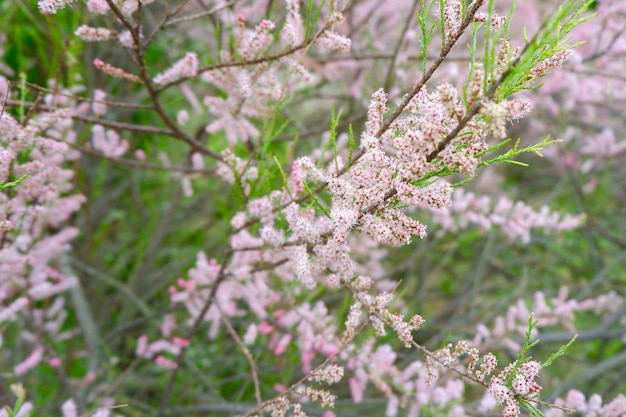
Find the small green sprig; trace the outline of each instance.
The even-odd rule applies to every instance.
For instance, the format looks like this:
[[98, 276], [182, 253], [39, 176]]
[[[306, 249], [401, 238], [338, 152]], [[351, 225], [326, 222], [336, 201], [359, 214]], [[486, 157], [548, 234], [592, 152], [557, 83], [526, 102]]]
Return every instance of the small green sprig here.
[[0, 184], [0, 190], [3, 190], [9, 188], [15, 187], [25, 180], [29, 175], [28, 172], [21, 177], [13, 181], [5, 182], [7, 183]]
[[[533, 314], [531, 314], [528, 323], [528, 329], [525, 335], [524, 342], [520, 352], [517, 357], [512, 370], [508, 375], [506, 383], [507, 387], [511, 388], [512, 381], [521, 366], [531, 360], [533, 356], [527, 356], [529, 350], [539, 343], [538, 339], [531, 342], [531, 337], [534, 329], [538, 323]], [[534, 404], [527, 398], [516, 396], [516, 399], [523, 408], [533, 417], [543, 417], [544, 413]], [[564, 345], [556, 352], [550, 355], [548, 359], [540, 365], [542, 370], [551, 365], [557, 358], [564, 355], [567, 350], [574, 342], [578, 335], [574, 335], [570, 341]]]
[[[502, 162], [526, 167], [529, 164], [513, 159], [521, 155], [527, 153], [533, 153], [543, 158], [541, 151], [546, 147], [560, 142], [559, 138], [552, 141], [548, 135], [542, 142], [521, 148], [519, 147], [520, 139], [516, 140], [513, 148], [502, 154], [490, 159], [481, 161], [477, 167], [482, 167]], [[476, 156], [480, 157], [488, 153], [496, 150], [504, 146], [512, 140], [508, 139], [493, 146]]]
[[494, 95], [494, 100], [498, 103], [518, 91], [537, 88], [541, 85], [533, 85], [536, 78], [531, 76], [532, 70], [538, 66], [540, 62], [552, 57], [557, 53], [577, 47], [581, 43], [570, 44], [571, 39], [568, 35], [575, 27], [595, 16], [591, 13], [587, 13], [593, 1], [589, 0], [568, 0], [559, 7], [557, 11], [544, 21], [540, 31], [530, 40], [524, 30], [522, 34], [527, 44], [520, 58], [509, 71], [504, 81], [499, 87]]
[[19, 414], [22, 407], [25, 401], [26, 395], [26, 391], [21, 384], [11, 384], [10, 389], [17, 398], [17, 400], [15, 404], [12, 408], [8, 406], [4, 406], [3, 410], [6, 411], [9, 417], [15, 417]]

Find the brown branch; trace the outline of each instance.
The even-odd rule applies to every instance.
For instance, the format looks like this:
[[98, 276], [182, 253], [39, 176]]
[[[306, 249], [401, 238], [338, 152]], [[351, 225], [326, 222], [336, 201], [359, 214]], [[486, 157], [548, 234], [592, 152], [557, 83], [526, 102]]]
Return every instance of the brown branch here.
[[237, 3], [238, 0], [233, 1], [224, 3], [223, 5], [213, 7], [212, 9], [207, 10], [178, 18], [179, 19], [168, 20], [163, 27], [167, 27], [179, 23], [185, 22], [212, 15], [220, 11]]
[[[139, 30], [134, 27], [123, 15], [118, 7], [114, 4], [113, 0], [105, 0], [115, 15], [130, 32], [133, 39], [134, 60], [138, 68], [139, 72], [152, 104], [154, 110], [165, 124], [172, 130], [171, 136], [181, 140], [189, 145], [192, 150], [216, 160], [223, 161], [223, 157], [218, 153], [211, 150], [198, 141], [181, 130], [175, 122], [168, 116], [159, 99], [158, 93], [153, 84], [147, 68], [147, 64], [145, 58], [146, 47], [142, 40]], [[186, 4], [186, 0], [182, 3]]]
[[138, 109], [146, 109], [151, 110], [152, 106], [121, 102], [104, 100], [97, 100], [72, 94], [62, 92], [54, 89], [46, 88], [30, 82], [26, 82], [26, 85], [30, 87], [39, 91], [65, 97], [79, 101], [92, 103], [103, 104], [109, 107], [129, 108]]
[[244, 355], [249, 364], [254, 388], [255, 399], [257, 402], [258, 407], [262, 402], [260, 390], [260, 384], [258, 376], [258, 372], [256, 364], [252, 355], [248, 348], [245, 345], [233, 327], [230, 321], [223, 312], [220, 307], [220, 311], [222, 318], [222, 320], [226, 327], [228, 332]]
[[[98, 124], [117, 131], [126, 131], [175, 137], [175, 133], [169, 130], [149, 126], [137, 125], [107, 120], [76, 114], [72, 114], [70, 117], [74, 120], [76, 120], [91, 124]], [[7, 100], [6, 105], [18, 108], [22, 106], [29, 109], [37, 106], [37, 103], [27, 102], [23, 102], [16, 100]], [[38, 108], [45, 111], [54, 111], [59, 109], [57, 108], [45, 105], [39, 105]]]
[[73, 144], [67, 144], [72, 148], [77, 150], [84, 154], [109, 161], [115, 163], [128, 166], [134, 168], [138, 168], [148, 170], [175, 172], [179, 172], [187, 174], [215, 175], [216, 170], [210, 169], [197, 169], [192, 167], [180, 166], [169, 166], [154, 164], [136, 160], [112, 157], [108, 156], [89, 148]]

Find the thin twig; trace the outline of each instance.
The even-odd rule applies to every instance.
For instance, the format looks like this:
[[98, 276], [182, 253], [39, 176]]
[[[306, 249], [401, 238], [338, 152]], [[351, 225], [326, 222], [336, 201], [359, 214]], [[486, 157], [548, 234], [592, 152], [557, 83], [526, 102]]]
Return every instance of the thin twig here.
[[260, 390], [260, 384], [258, 376], [258, 372], [256, 364], [252, 355], [248, 348], [245, 345], [233, 327], [229, 319], [224, 313], [221, 308], [217, 307], [220, 309], [221, 318], [227, 329], [227, 330], [235, 342], [246, 358], [249, 364], [254, 388], [254, 392], [255, 398], [257, 402], [258, 407], [262, 402]]

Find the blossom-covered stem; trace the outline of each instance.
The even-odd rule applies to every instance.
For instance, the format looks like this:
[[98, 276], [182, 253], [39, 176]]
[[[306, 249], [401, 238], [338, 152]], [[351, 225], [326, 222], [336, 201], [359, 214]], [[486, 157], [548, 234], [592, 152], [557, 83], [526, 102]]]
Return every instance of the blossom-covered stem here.
[[[467, 381], [480, 385], [486, 389], [489, 389], [491, 385], [484, 380], [478, 378], [472, 374], [462, 371], [455, 365], [448, 363], [437, 355], [418, 343], [411, 339], [409, 342], [411, 346], [419, 351], [427, 358], [437, 363]], [[566, 407], [543, 401], [531, 396], [513, 393], [513, 398], [517, 401], [521, 400], [539, 405], [545, 407], [558, 409], [570, 413], [576, 411]], [[389, 318], [382, 315], [375, 309], [369, 309], [368, 314], [375, 317], [389, 327], [394, 329], [394, 325]], [[360, 302], [362, 301], [357, 293], [345, 282], [341, 285], [352, 295], [354, 299]]]
[[[106, 105], [108, 107], [112, 107], [151, 110], [152, 106], [141, 104], [132, 103], [115, 101], [101, 100], [71, 94], [55, 89], [48, 88], [29, 82], [24, 83], [29, 87], [42, 92], [69, 98], [80, 102], [99, 103]], [[44, 111], [53, 111], [56, 109], [49, 107], [44, 107]], [[28, 101], [24, 105], [29, 106]]]
[[285, 395], [295, 391], [300, 385], [308, 381], [310, 377], [318, 371], [323, 369], [330, 364], [336, 361], [340, 354], [347, 348], [348, 348], [356, 336], [360, 334], [366, 327], [368, 323], [368, 319], [364, 321], [354, 334], [350, 337], [346, 338], [342, 341], [335, 354], [329, 356], [320, 364], [295, 382], [288, 388], [278, 396], [265, 401], [253, 409], [248, 411], [243, 417], [250, 417], [258, 414], [264, 409], [277, 401], [279, 397], [284, 397]]
[[[224, 251], [222, 258], [222, 263], [216, 279], [206, 300], [201, 310], [196, 317], [187, 333], [185, 339], [191, 341], [204, 321], [205, 316], [213, 304], [219, 287], [224, 280], [229, 276], [226, 272], [226, 266], [229, 262], [233, 254], [232, 248], [229, 248]], [[166, 387], [163, 393], [161, 408], [166, 408], [169, 404], [173, 388], [178, 371], [183, 363], [187, 347], [181, 347], [175, 361], [176, 365], [172, 370], [168, 379]]]
[[[480, 110], [482, 106], [481, 103], [476, 103], [459, 122], [455, 128], [447, 135], [445, 139], [438, 144], [436, 149], [434, 150], [427, 156], [426, 161], [430, 162], [436, 158], [455, 137], [459, 134], [461, 130]], [[498, 80], [491, 85], [485, 96], [486, 99], [492, 99], [498, 89], [505, 81], [522, 58], [529, 47], [534, 43], [542, 29], [541, 27], [534, 35], [532, 39], [524, 45], [523, 49], [515, 59], [502, 74]]]
[[[439, 142], [437, 146], [426, 158], [426, 162], [432, 162], [475, 116], [481, 111], [482, 103], [476, 103], [450, 132], [443, 141]], [[484, 97], [489, 100], [493, 98], [499, 87], [503, 84], [510, 74], [512, 70], [521, 60], [529, 46], [533, 44], [541, 30], [541, 29], [536, 32], [531, 40], [525, 44], [524, 48], [516, 58], [503, 73], [498, 80], [491, 85]], [[391, 124], [390, 120], [396, 114], [397, 109], [388, 121], [384, 123], [377, 137], [383, 134], [387, 125], [387, 130]], [[395, 188], [389, 190], [385, 196], [383, 201], [387, 201], [398, 193]], [[363, 214], [371, 213], [375, 211], [377, 207], [372, 205], [363, 210]], [[409, 104], [406, 100], [402, 104]], [[413, 91], [416, 95], [419, 90]], [[361, 155], [365, 152], [362, 150]]]
[[123, 158], [112, 157], [96, 151], [92, 149], [74, 144], [68, 144], [70, 147], [79, 151], [83, 154], [106, 160], [126, 166], [147, 170], [157, 171], [178, 172], [188, 174], [195, 174], [207, 176], [211, 176], [215, 175], [215, 169], [200, 169], [189, 166], [168, 166], [145, 162], [138, 160]]
[[[441, 51], [439, 56], [431, 65], [427, 71], [411, 91], [407, 95], [402, 102], [383, 124], [375, 135], [376, 138], [380, 138], [391, 126], [394, 121], [400, 116], [408, 104], [413, 99], [432, 77], [435, 72], [444, 61], [467, 27], [473, 22], [473, 18], [482, 4], [482, 1], [476, 1], [468, 11], [465, 19], [462, 23], [458, 32], [448, 40], [445, 46]], [[357, 162], [364, 156], [366, 152], [362, 147], [355, 151], [351, 160], [344, 166], [337, 171], [337, 176], [343, 175]], [[310, 199], [309, 195], [304, 195], [292, 201], [284, 203], [280, 208], [281, 210], [293, 203], [300, 204]], [[235, 233], [248, 227], [260, 221], [254, 218], [249, 220], [243, 225], [235, 230]], [[322, 183], [313, 190], [314, 195], [320, 192], [327, 187], [328, 183]], [[458, 130], [450, 140], [455, 137], [471, 118], [471, 116], [464, 124], [459, 123]], [[392, 194], [387, 199], [396, 194], [391, 190]]]
[[[284, 51], [268, 56], [251, 59], [209, 65], [198, 69], [198, 75], [203, 73], [220, 69], [236, 67], [245, 67], [259, 65], [280, 60], [282, 58], [292, 55], [296, 52], [310, 48], [329, 28], [329, 23], [327, 23], [309, 39]], [[154, 90], [159, 93], [171, 87], [182, 83], [190, 79], [190, 77], [181, 77], [180, 79], [165, 84], [159, 88]], [[347, 9], [354, 0], [350, 0], [342, 10]]]
[[139, 71], [142, 80], [152, 103], [152, 107], [166, 125], [171, 129], [173, 136], [187, 143], [193, 151], [219, 161], [223, 161], [222, 155], [208, 148], [198, 141], [181, 130], [174, 120], [169, 117], [161, 104], [157, 90], [153, 86], [152, 80], [148, 72], [147, 65], [145, 59], [145, 45], [142, 43], [139, 31], [124, 16], [119, 8], [114, 4], [113, 0], [106, 0], [108, 5], [118, 18], [130, 32], [133, 39], [134, 59]]
[[[224, 251], [222, 258], [222, 263], [216, 279], [212, 286], [211, 290], [204, 304], [187, 333], [185, 338], [190, 341], [200, 329], [206, 315], [209, 310], [214, 303], [218, 288], [230, 276], [226, 271], [226, 267], [230, 261], [235, 250], [230, 247]], [[176, 365], [171, 371], [163, 396], [161, 407], [166, 408], [169, 404], [171, 395], [178, 371], [183, 363], [187, 347], [181, 347], [180, 351], [175, 360]], [[268, 269], [272, 269], [289, 260], [285, 259], [269, 266]], [[254, 268], [251, 273], [260, 271], [261, 269], [256, 270]]]
[[[463, 378], [481, 385], [486, 388], [488, 388], [488, 384], [483, 381], [478, 380], [478, 379], [459, 370], [455, 367], [447, 364], [430, 351], [413, 340], [409, 341], [413, 347], [421, 352], [425, 356], [435, 361]], [[367, 314], [374, 316], [391, 327], [393, 327], [389, 320], [371, 308]], [[349, 284], [343, 283], [342, 285], [352, 296], [357, 301], [362, 301], [359, 296]]]
[[[46, 342], [45, 331], [38, 322], [35, 317], [33, 309], [33, 302], [31, 299], [26, 310], [27, 313], [39, 345], [43, 350], [45, 356], [49, 359], [56, 357], [53, 350]], [[78, 410], [82, 413], [85, 408], [84, 403], [74, 388], [63, 366], [55, 366], [54, 370], [59, 380], [77, 406]]]
[[[175, 137], [175, 133], [170, 130], [149, 126], [140, 125], [101, 119], [97, 119], [92, 117], [74, 113], [69, 116], [73, 119], [90, 124], [98, 124], [117, 131], [128, 131], [141, 133]], [[9, 107], [14, 107], [18, 108], [22, 106], [27, 109], [35, 107], [35, 102], [23, 102], [16, 100], [8, 100], [6, 104]], [[40, 105], [37, 109], [45, 111], [53, 111], [56, 109], [46, 105]]]
[[428, 70], [403, 101], [383, 124], [375, 136], [378, 138], [389, 129], [391, 125], [402, 113], [411, 100], [414, 98], [430, 79], [438, 68], [444, 61], [465, 30], [474, 20], [474, 16], [482, 5], [483, 1], [475, 1], [467, 12], [466, 16], [459, 29], [454, 36], [450, 37], [441, 51], [439, 57], [431, 65]]

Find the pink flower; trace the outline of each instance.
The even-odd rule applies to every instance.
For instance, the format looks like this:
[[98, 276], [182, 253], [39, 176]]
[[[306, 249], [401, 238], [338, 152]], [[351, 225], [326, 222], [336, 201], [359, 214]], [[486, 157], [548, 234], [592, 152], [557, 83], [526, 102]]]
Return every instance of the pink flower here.
[[38, 0], [38, 6], [41, 12], [45, 14], [56, 14], [57, 11], [63, 9], [67, 5], [71, 4], [73, 0]]
[[142, 80], [137, 76], [129, 73], [122, 69], [111, 65], [106, 63], [99, 59], [95, 59], [93, 63], [96, 68], [106, 74], [115, 78], [122, 78], [136, 83], [143, 84]]
[[184, 348], [188, 347], [190, 345], [190, 341], [189, 340], [178, 337], [174, 337], [173, 342], [173, 344], [179, 347]]
[[118, 158], [128, 151], [129, 145], [127, 140], [120, 140], [119, 134], [112, 130], [106, 130], [100, 125], [94, 125], [92, 128], [93, 137], [92, 141], [94, 149], [99, 151], [106, 156], [113, 158]]
[[108, 3], [104, 0], [88, 0], [87, 5], [89, 11], [92, 12], [102, 15], [103, 15], [107, 14], [110, 10]]
[[106, 104], [103, 102], [106, 98], [106, 93], [101, 89], [96, 89], [94, 92], [94, 101], [92, 104], [92, 111], [97, 115], [104, 115], [107, 109]]
[[110, 30], [106, 28], [96, 28], [84, 25], [81, 25], [75, 32], [76, 35], [82, 39], [87, 42], [92, 42], [105, 41], [115, 39], [115, 34]]
[[134, 153], [135, 158], [136, 158], [143, 161], [146, 157], [145, 151], [144, 151], [141, 149], [136, 149]]
[[155, 360], [155, 363], [160, 366], [169, 369], [174, 369], [177, 367], [176, 363], [168, 359], [163, 356], [159, 355]]
[[32, 351], [28, 357], [17, 365], [14, 367], [14, 372], [17, 376], [21, 376], [25, 374], [30, 370], [36, 366], [42, 361], [44, 352], [42, 348], [39, 348]]
[[199, 62], [196, 53], [187, 52], [185, 57], [175, 63], [174, 65], [164, 72], [154, 77], [153, 81], [157, 84], [162, 85], [177, 81], [182, 78], [187, 78], [196, 76], [198, 72]]

